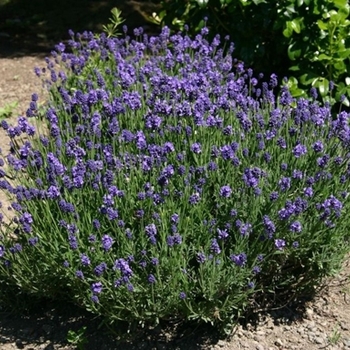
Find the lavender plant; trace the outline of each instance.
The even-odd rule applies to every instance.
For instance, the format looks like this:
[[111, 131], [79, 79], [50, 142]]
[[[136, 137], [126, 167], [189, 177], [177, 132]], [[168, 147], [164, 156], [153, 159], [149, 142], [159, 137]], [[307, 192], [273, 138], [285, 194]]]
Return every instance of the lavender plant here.
[[11, 197], [12, 222], [3, 221], [0, 245], [0, 275], [25, 290], [35, 294], [67, 299], [111, 321], [120, 320], [155, 323], [172, 318], [204, 321], [229, 328], [250, 305], [263, 305], [265, 296], [276, 294], [280, 299], [289, 295], [296, 297], [313, 292], [324, 277], [337, 270], [348, 250], [347, 190], [349, 183], [349, 114], [342, 112], [333, 121], [329, 105], [322, 106], [315, 100], [293, 99], [285, 86], [280, 97], [276, 98], [272, 90], [279, 84], [274, 74], [268, 82], [258, 82], [250, 69], [246, 75], [242, 63], [233, 68], [233, 45], [225, 42], [222, 49], [218, 35], [211, 43], [206, 40], [207, 27], [193, 39], [184, 33], [172, 35], [166, 27], [158, 37], [149, 37], [139, 29], [135, 29], [136, 41], [129, 38], [108, 38], [103, 34], [97, 37], [92, 33], [72, 34], [68, 49], [60, 42], [44, 70], [36, 69], [49, 86], [51, 99], [44, 113], [37, 110], [38, 95], [34, 94], [26, 116], [19, 117], [17, 126], [0, 123], [11, 138], [11, 154], [2, 154], [0, 187]]

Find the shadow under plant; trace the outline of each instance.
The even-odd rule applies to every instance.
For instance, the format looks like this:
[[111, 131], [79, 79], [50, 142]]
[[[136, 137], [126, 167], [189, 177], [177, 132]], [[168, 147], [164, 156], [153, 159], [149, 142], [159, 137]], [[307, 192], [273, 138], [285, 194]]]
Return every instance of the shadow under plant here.
[[[52, 348], [95, 350], [126, 349], [124, 350], [161, 348], [168, 349], [184, 349], [189, 350], [205, 348], [218, 342], [219, 338], [219, 333], [208, 325], [194, 327], [193, 324], [183, 323], [179, 324], [163, 323], [152, 329], [136, 330], [130, 331], [125, 324], [119, 323], [117, 327], [113, 327], [113, 333], [104, 325], [100, 319], [72, 305], [62, 302], [58, 303], [48, 300], [38, 300], [22, 295], [27, 306], [32, 305], [29, 309], [22, 305], [18, 305], [22, 309], [18, 309], [16, 313], [4, 311], [0, 311], [0, 349], [8, 349], [4, 346], [15, 343], [18, 348], [24, 348], [28, 345], [47, 349]], [[131, 336], [126, 336], [129, 331]], [[21, 310], [21, 315], [17, 314]]]

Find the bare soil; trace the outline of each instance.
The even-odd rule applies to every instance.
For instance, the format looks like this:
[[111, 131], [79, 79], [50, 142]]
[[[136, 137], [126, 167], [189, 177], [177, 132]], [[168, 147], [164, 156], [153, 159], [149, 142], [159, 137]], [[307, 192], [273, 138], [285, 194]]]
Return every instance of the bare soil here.
[[[75, 349], [76, 347], [67, 343], [67, 334], [69, 330], [79, 331], [83, 326], [87, 326], [86, 337], [88, 342], [83, 349], [99, 350], [124, 349], [157, 349], [216, 349], [229, 350], [244, 349], [248, 350], [327, 349], [337, 350], [350, 348], [350, 258], [344, 265], [342, 272], [337, 276], [326, 281], [326, 287], [313, 300], [306, 303], [302, 309], [289, 305], [283, 309], [256, 314], [253, 320], [248, 319], [238, 327], [230, 339], [220, 339], [219, 335], [209, 326], [194, 328], [188, 325], [165, 324], [153, 330], [141, 331], [130, 341], [120, 341], [117, 336], [108, 335], [105, 328], [98, 329], [101, 320], [71, 306], [62, 304], [58, 305], [48, 301], [40, 303], [21, 313], [0, 309], [0, 350], [21, 349], [30, 350], [47, 349]], [[37, 52], [29, 54], [26, 52], [20, 55], [8, 55], [0, 60], [0, 108], [17, 101], [19, 106], [13, 111], [13, 116], [8, 121], [15, 122], [16, 116], [25, 114], [32, 92], [36, 92], [45, 99], [40, 80], [33, 73], [34, 66], [43, 66], [43, 54]], [[9, 140], [1, 128], [0, 133], [0, 147], [5, 155], [8, 150]], [[7, 203], [7, 199], [0, 191], [0, 202]]]

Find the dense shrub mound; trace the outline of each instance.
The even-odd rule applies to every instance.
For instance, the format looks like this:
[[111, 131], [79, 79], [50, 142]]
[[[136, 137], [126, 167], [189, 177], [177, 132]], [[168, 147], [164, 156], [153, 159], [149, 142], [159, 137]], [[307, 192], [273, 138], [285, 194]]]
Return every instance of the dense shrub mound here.
[[261, 302], [260, 296], [274, 293], [281, 298], [292, 292], [297, 297], [311, 292], [325, 276], [335, 271], [348, 251], [347, 190], [349, 183], [349, 115], [342, 111], [333, 121], [328, 107], [305, 99], [293, 100], [285, 87], [278, 98], [272, 93], [278, 79], [273, 74], [269, 83], [259, 82], [249, 69], [246, 75], [242, 65], [233, 70], [232, 45], [226, 43], [226, 51], [220, 48], [219, 37], [209, 44], [205, 27], [193, 40], [185, 34], [171, 35], [165, 27], [159, 37], [147, 37], [140, 28], [134, 31], [138, 40], [109, 38], [88, 33], [71, 35], [69, 54], [63, 44], [58, 44], [45, 70], [36, 69], [37, 75], [49, 76], [50, 102], [43, 110], [38, 107], [38, 96], [34, 94], [26, 117], [20, 117], [16, 126], [2, 125], [12, 139], [11, 154], [2, 156], [0, 187], [12, 197], [13, 223], [2, 225], [3, 235], [0, 244], [0, 276], [8, 282], [34, 294], [67, 299], [109, 320], [152, 322], [171, 318], [203, 320], [228, 327], [250, 304]]

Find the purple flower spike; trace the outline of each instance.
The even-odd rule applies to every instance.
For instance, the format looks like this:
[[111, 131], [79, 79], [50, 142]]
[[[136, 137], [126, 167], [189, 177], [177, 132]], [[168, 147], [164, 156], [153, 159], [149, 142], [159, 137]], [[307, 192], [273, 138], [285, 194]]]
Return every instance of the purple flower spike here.
[[249, 234], [251, 233], [252, 229], [252, 225], [249, 223], [244, 223], [246, 224], [242, 224], [239, 228], [240, 234], [245, 237], [250, 235]]
[[102, 263], [98, 265], [94, 268], [94, 272], [96, 276], [100, 276], [104, 273], [103, 272], [107, 270], [107, 264], [104, 262], [102, 262]]
[[221, 252], [220, 246], [219, 245], [216, 239], [212, 239], [211, 244], [211, 248], [210, 246], [211, 251], [215, 254], [220, 254]]
[[241, 253], [237, 255], [233, 254], [230, 257], [231, 261], [235, 263], [237, 266], [242, 267], [246, 264], [247, 260], [247, 257], [245, 253]]
[[287, 177], [283, 177], [279, 180], [278, 184], [282, 192], [286, 192], [291, 186], [291, 178]]
[[81, 262], [83, 266], [87, 266], [90, 265], [90, 261], [89, 257], [85, 254], [81, 254]]
[[104, 250], [106, 251], [110, 250], [114, 242], [114, 240], [108, 235], [104, 235], [102, 238], [102, 245]]
[[81, 279], [82, 281], [84, 279], [84, 275], [82, 271], [78, 270], [77, 270], [75, 274], [77, 278]]
[[96, 295], [92, 295], [94, 296], [91, 296], [91, 301], [94, 303], [99, 303], [99, 299]]
[[202, 252], [196, 254], [196, 258], [199, 263], [204, 263], [206, 261], [206, 257], [204, 253]]
[[298, 221], [293, 222], [290, 226], [290, 231], [297, 233], [300, 233], [302, 230], [302, 226], [300, 222]]
[[229, 235], [227, 231], [227, 229], [224, 229], [222, 230], [218, 228], [217, 231], [218, 235], [218, 239], [223, 240], [229, 237]]
[[151, 273], [148, 277], [148, 282], [151, 284], [155, 284], [156, 283], [156, 279], [154, 275], [152, 274]]
[[312, 189], [312, 187], [308, 187], [304, 188], [304, 195], [307, 197], [312, 197], [314, 193]]
[[299, 144], [295, 147], [294, 147], [293, 151], [293, 155], [297, 158], [298, 158], [306, 154], [307, 153], [307, 149], [306, 146], [302, 145], [303, 144]]
[[179, 294], [179, 298], [182, 300], [186, 299], [187, 296], [185, 292], [180, 292]]
[[95, 294], [100, 294], [102, 291], [103, 287], [101, 282], [97, 282], [95, 283], [94, 283], [91, 285], [91, 289], [94, 295]]
[[283, 250], [283, 249], [286, 245], [286, 244], [285, 240], [281, 239], [275, 239], [275, 247], [279, 250]]
[[199, 193], [194, 193], [196, 194], [191, 195], [189, 199], [189, 203], [192, 205], [196, 204], [200, 201], [200, 197]]
[[200, 154], [202, 150], [201, 149], [201, 144], [199, 143], [194, 143], [193, 145], [192, 143], [191, 150], [192, 152], [196, 154]]
[[172, 215], [171, 218], [171, 222], [175, 224], [178, 224], [179, 220], [179, 215], [176, 213]]
[[131, 277], [133, 273], [133, 272], [130, 267], [128, 262], [124, 259], [119, 259], [115, 261], [114, 268], [115, 269], [119, 270], [124, 275], [122, 276]]
[[232, 193], [232, 191], [230, 187], [231, 186], [226, 185], [220, 188], [220, 196], [226, 198], [230, 197]]

